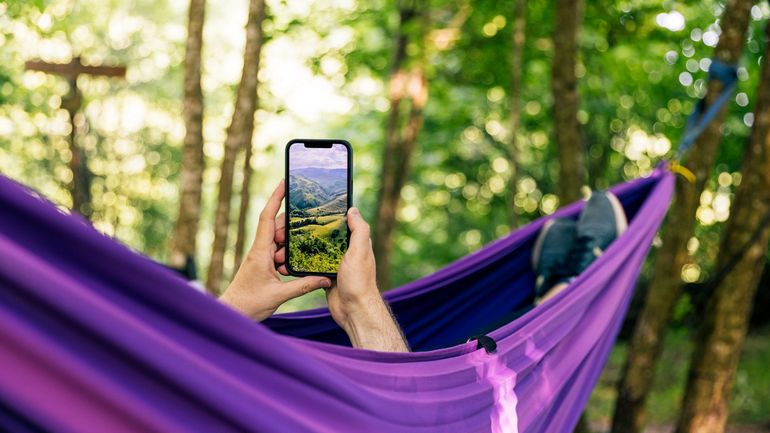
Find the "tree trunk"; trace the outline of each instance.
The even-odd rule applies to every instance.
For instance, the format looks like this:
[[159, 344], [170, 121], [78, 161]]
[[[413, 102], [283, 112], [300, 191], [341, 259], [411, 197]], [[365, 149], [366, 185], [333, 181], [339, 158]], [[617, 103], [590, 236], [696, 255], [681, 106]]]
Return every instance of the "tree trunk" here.
[[170, 265], [176, 268], [184, 268], [189, 260], [194, 260], [196, 249], [196, 240], [200, 217], [202, 178], [204, 167], [202, 124], [203, 112], [203, 99], [201, 85], [201, 60], [203, 29], [205, 14], [205, 0], [190, 0], [188, 20], [188, 30], [184, 63], [184, 93], [182, 109], [186, 131], [183, 143], [180, 188], [179, 210], [171, 241]]
[[427, 9], [425, 0], [414, 0], [407, 6], [402, 6], [399, 11], [400, 15], [399, 27], [397, 31], [395, 55], [389, 81], [390, 111], [387, 126], [385, 147], [383, 157], [382, 182], [378, 197], [378, 204], [374, 231], [373, 248], [378, 264], [378, 283], [380, 290], [387, 290], [390, 285], [390, 257], [392, 249], [392, 236], [396, 223], [396, 216], [399, 205], [401, 190], [408, 177], [411, 159], [423, 121], [423, 109], [427, 101], [428, 93], [427, 83], [424, 71], [424, 53], [419, 53], [408, 66], [406, 49], [410, 39], [422, 47], [427, 27], [426, 21]]
[[72, 178], [69, 187], [72, 199], [72, 209], [76, 211], [86, 218], [90, 219], [93, 211], [91, 192], [91, 186], [93, 174], [88, 167], [86, 151], [77, 143], [78, 132], [80, 128], [78, 125], [83, 123], [84, 118], [82, 114], [77, 114], [81, 104], [81, 96], [74, 79], [70, 81], [70, 94], [61, 102], [68, 114], [70, 120], [71, 130], [69, 136], [69, 147], [71, 154], [69, 165], [72, 174]]
[[552, 70], [552, 88], [555, 138], [560, 170], [558, 187], [559, 197], [563, 204], [581, 199], [580, 189], [584, 182], [583, 155], [580, 134], [580, 127], [577, 117], [579, 106], [577, 87], [576, 67], [579, 49], [578, 42], [578, 35], [583, 13], [584, 0], [555, 0], [554, 52]]
[[[741, 169], [742, 181], [737, 188], [732, 208], [732, 216], [727, 223], [717, 260], [718, 270], [729, 269], [724, 279], [718, 282], [707, 308], [705, 319], [700, 327], [692, 359], [682, 410], [677, 428], [677, 433], [724, 433], [729, 411], [729, 403], [734, 377], [747, 329], [754, 296], [763, 271], [770, 230], [767, 219], [770, 215], [770, 44], [766, 44], [755, 109], [755, 121]], [[765, 30], [770, 38], [770, 23]]]
[[93, 175], [88, 168], [85, 151], [78, 145], [77, 139], [80, 126], [84, 118], [82, 114], [78, 115], [82, 102], [82, 95], [77, 86], [77, 75], [68, 79], [69, 92], [62, 100], [62, 107], [67, 111], [71, 128], [68, 139], [68, 143], [71, 154], [69, 165], [72, 176], [68, 186], [72, 201], [72, 209], [87, 218], [91, 218], [92, 210], [92, 205], [90, 188]]
[[214, 237], [210, 263], [205, 287], [212, 293], [219, 294], [223, 271], [224, 254], [227, 244], [233, 184], [233, 177], [235, 161], [239, 153], [251, 145], [254, 128], [254, 117], [258, 102], [257, 87], [260, 55], [263, 43], [262, 23], [265, 15], [265, 0], [250, 0], [248, 18], [246, 26], [246, 40], [241, 82], [238, 87], [232, 120], [227, 132], [224, 148], [214, 226]]
[[[555, 139], [560, 171], [558, 190], [561, 203], [575, 202], [581, 198], [581, 188], [584, 182], [583, 152], [580, 127], [577, 116], [579, 108], [576, 69], [579, 52], [579, 30], [583, 19], [584, 0], [556, 0], [554, 13], [555, 21], [553, 38], [554, 44], [554, 52], [552, 68], [552, 86]], [[589, 432], [585, 412], [580, 418], [575, 428], [574, 433]]]
[[233, 269], [238, 269], [242, 261], [245, 247], [246, 229], [246, 221], [248, 216], [248, 212], [250, 204], [250, 187], [253, 170], [250, 163], [253, 152], [253, 145], [247, 145], [244, 159], [243, 172], [243, 178], [240, 197], [240, 204], [237, 225], [235, 248], [235, 259]]
[[[638, 433], [643, 430], [645, 419], [644, 407], [651, 385], [665, 330], [681, 291], [681, 270], [688, 260], [686, 245], [693, 233], [695, 222], [694, 216], [702, 192], [711, 172], [721, 137], [721, 128], [727, 107], [725, 106], [705, 129], [689, 153], [686, 164], [696, 176], [695, 185], [688, 184], [681, 178], [677, 180], [674, 202], [670, 210], [663, 238], [663, 246], [657, 255], [653, 274], [642, 310], [636, 324], [619, 388], [613, 420], [612, 433]], [[753, 0], [731, 0], [726, 7], [721, 20], [722, 33], [714, 55], [725, 63], [736, 63], [740, 56], [749, 19], [749, 14]], [[722, 89], [722, 82], [712, 81], [708, 84], [707, 105], [711, 103]]]
[[517, 228], [518, 220], [514, 198], [516, 193], [519, 173], [518, 152], [518, 140], [521, 112], [520, 106], [522, 97], [521, 92], [522, 83], [523, 53], [525, 42], [526, 6], [526, 0], [515, 0], [513, 13], [512, 50], [511, 54], [512, 70], [510, 92], [510, 149], [511, 175], [509, 181], [509, 187], [511, 218], [511, 228]]

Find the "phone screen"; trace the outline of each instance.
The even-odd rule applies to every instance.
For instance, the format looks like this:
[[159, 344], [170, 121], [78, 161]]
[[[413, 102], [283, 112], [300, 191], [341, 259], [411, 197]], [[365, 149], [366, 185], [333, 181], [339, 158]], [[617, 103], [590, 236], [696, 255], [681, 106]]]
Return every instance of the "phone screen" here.
[[288, 265], [290, 272], [302, 274], [336, 274], [348, 243], [348, 230], [346, 220], [346, 215], [349, 205], [349, 173], [350, 149], [346, 144], [322, 141], [318, 142], [293, 142], [288, 143], [287, 156], [288, 188], [287, 197], [288, 231], [287, 235], [288, 249]]

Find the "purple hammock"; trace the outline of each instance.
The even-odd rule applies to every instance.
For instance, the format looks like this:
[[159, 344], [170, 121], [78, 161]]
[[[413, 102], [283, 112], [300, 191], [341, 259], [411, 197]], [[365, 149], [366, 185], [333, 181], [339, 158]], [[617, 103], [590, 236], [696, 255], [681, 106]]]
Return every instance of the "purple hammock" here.
[[[0, 431], [29, 432], [571, 432], [605, 363], [626, 310], [642, 264], [671, 199], [674, 175], [658, 168], [651, 176], [613, 187], [631, 220], [629, 230], [563, 292], [509, 323], [497, 324], [531, 301], [534, 278], [529, 268], [533, 239], [547, 218], [576, 215], [583, 204], [575, 203], [546, 218], [540, 219], [428, 276], [385, 294], [415, 351], [406, 355], [351, 349], [325, 308], [276, 316], [259, 325], [194, 289], [174, 273], [92, 229], [81, 219], [65, 214], [30, 190], [0, 175]], [[465, 340], [476, 333], [485, 333], [497, 342], [497, 352], [488, 353]]]

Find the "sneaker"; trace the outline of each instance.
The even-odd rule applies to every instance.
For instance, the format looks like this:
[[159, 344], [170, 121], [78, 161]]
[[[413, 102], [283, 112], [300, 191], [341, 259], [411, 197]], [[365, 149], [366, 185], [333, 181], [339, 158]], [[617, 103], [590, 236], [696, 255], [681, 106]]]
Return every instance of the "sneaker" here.
[[616, 196], [609, 192], [602, 192], [594, 191], [584, 207], [577, 223], [577, 236], [572, 248], [562, 266], [558, 267], [562, 280], [577, 276], [582, 272], [595, 260], [600, 256], [609, 245], [627, 229], [627, 220], [622, 206]]
[[573, 247], [577, 234], [577, 223], [571, 219], [558, 218], [547, 221], [543, 227], [535, 243], [532, 254], [532, 264], [536, 274], [535, 299], [540, 299], [551, 286], [556, 276], [562, 273], [559, 269], [566, 261]]

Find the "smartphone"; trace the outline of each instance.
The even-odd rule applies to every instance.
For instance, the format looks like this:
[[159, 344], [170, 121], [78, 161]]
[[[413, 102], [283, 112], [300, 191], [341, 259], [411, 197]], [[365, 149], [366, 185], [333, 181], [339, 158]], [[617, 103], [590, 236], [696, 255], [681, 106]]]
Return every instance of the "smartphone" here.
[[348, 247], [349, 235], [346, 216], [348, 210], [352, 205], [352, 147], [347, 141], [334, 139], [293, 139], [286, 144], [286, 177], [288, 184], [285, 197], [286, 257], [286, 266], [289, 274], [297, 276], [318, 275], [335, 277], [342, 257]]

